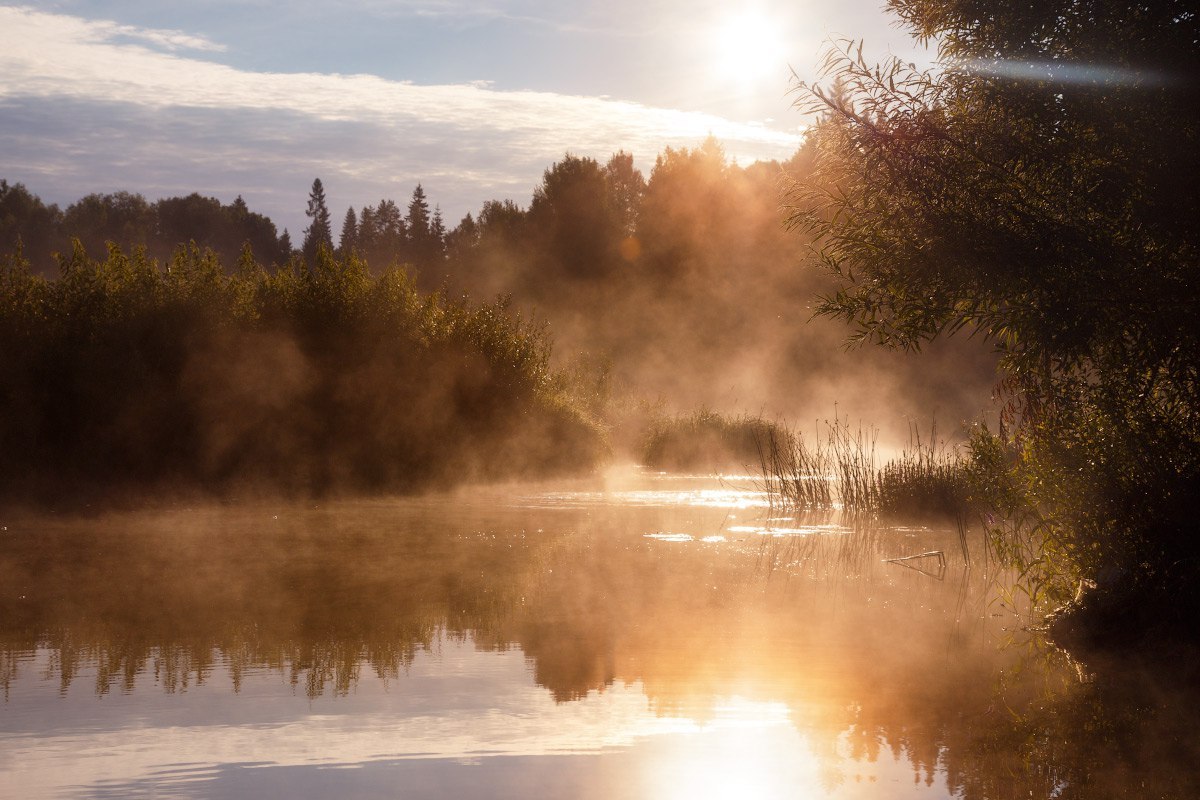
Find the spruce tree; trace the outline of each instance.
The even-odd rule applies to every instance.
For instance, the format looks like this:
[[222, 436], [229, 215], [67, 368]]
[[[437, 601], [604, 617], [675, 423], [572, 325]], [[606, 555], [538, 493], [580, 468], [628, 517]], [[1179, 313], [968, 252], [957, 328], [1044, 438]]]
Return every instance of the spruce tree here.
[[409, 204], [406, 220], [408, 252], [408, 259], [419, 267], [429, 265], [434, 259], [433, 239], [430, 225], [430, 214], [429, 205], [422, 187], [419, 183], [414, 190]]
[[358, 221], [352, 205], [348, 209], [344, 218], [339, 244], [340, 256], [345, 258], [358, 251], [359, 247], [358, 240]]
[[434, 211], [430, 227], [431, 245], [431, 252], [434, 262], [441, 262], [445, 260], [447, 255], [447, 249], [446, 245], [447, 233], [440, 206], [436, 206]]
[[312, 221], [306, 230], [302, 249], [306, 261], [310, 263], [314, 262], [318, 250], [322, 245], [332, 252], [333, 247], [332, 242], [331, 222], [322, 183], [318, 177], [313, 183], [307, 207], [306, 214]]

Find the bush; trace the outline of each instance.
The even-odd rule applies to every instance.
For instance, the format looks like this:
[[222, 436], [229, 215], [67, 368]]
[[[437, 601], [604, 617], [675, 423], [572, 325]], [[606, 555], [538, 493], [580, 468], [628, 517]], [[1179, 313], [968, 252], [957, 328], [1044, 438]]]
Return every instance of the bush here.
[[61, 261], [56, 281], [33, 276], [19, 258], [0, 266], [0, 415], [0, 496], [58, 501], [73, 494], [196, 488], [223, 494], [259, 490], [306, 494], [334, 491], [387, 491], [590, 468], [604, 451], [598, 428], [564, 399], [548, 366], [551, 344], [545, 330], [512, 313], [505, 301], [481, 305], [418, 292], [402, 268], [373, 279], [364, 262], [320, 254], [312, 266], [298, 260], [269, 274], [246, 252], [232, 275], [209, 253], [182, 248], [163, 269], [139, 251], [128, 257], [113, 246], [104, 262], [93, 261], [78, 247]]

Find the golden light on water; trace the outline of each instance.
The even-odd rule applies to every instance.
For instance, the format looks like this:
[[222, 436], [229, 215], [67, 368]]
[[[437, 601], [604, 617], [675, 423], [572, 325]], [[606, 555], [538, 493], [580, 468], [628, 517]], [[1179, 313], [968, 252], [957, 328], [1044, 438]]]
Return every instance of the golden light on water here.
[[[714, 718], [701, 725], [692, 737], [674, 741], [670, 750], [645, 764], [647, 795], [665, 800], [705, 800], [721, 798], [776, 798], [806, 796], [795, 779], [810, 777], [815, 790], [819, 764], [806, 747], [795, 747], [788, 708], [782, 703], [756, 701], [734, 696], [715, 708]], [[787, 762], [781, 762], [778, 750], [785, 742], [791, 752]], [[788, 770], [779, 770], [780, 763], [788, 763]]]

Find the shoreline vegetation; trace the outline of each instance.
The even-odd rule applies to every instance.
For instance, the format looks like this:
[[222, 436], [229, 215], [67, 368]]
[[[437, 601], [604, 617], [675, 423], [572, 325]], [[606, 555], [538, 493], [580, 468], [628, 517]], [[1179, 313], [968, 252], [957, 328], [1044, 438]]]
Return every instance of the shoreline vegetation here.
[[38, 505], [200, 491], [228, 497], [272, 491], [298, 497], [347, 492], [409, 491], [469, 481], [579, 472], [591, 468], [607, 447], [598, 421], [574, 403], [564, 381], [549, 365], [550, 343], [546, 329], [510, 309], [504, 299], [484, 304], [418, 291], [404, 269], [391, 269], [375, 277], [357, 257], [338, 259], [322, 248], [312, 266], [298, 258], [270, 273], [246, 250], [231, 274], [210, 251], [182, 247], [162, 266], [139, 250], [128, 256], [114, 245], [104, 260], [91, 259], [77, 244], [54, 281], [32, 274], [19, 256], [0, 265], [0, 384], [0, 500]]
[[[969, 531], [981, 529], [988, 559], [1015, 576], [1001, 594], [1029, 609], [1029, 620], [1058, 643], [1078, 651], [1126, 650], [1135, 644], [1152, 652], [1186, 650], [1195, 645], [1195, 599], [1188, 595], [1188, 565], [1180, 563], [1169, 569], [1149, 562], [1123, 567], [1109, 548], [1147, 546], [1146, 538], [1168, 524], [1184, 525], [1167, 505], [1159, 508], [1162, 518], [1121, 517], [1070, 476], [1055, 473], [1062, 465], [1037, 459], [1040, 443], [1025, 433], [994, 432], [981, 423], [970, 426], [966, 442], [952, 447], [938, 441], [935, 428], [923, 439], [915, 427], [909, 443], [895, 458], [878, 460], [875, 433], [834, 417], [809, 442], [800, 432], [779, 423], [727, 419], [725, 430], [757, 431], [758, 470], [773, 513], [793, 516], [834, 509], [898, 520], [936, 520], [957, 525], [965, 559], [971, 561], [966, 542]], [[1163, 584], [1147, 586], [1148, 576], [1157, 576]], [[1190, 476], [1180, 473], [1176, 478], [1182, 485]]]
[[[1200, 553], [1194, 500], [1200, 493], [1200, 288], [1194, 182], [1200, 162], [1200, 116], [1196, 112], [1196, 20], [1167, 6], [1107, 6], [1103, 14], [1081, 13], [1070, 3], [1043, 3], [1032, 14], [1013, 6], [980, 16], [978, 4], [960, 0], [896, 0], [890, 9], [918, 40], [937, 43], [938, 66], [922, 69], [895, 57], [869, 64], [854, 40], [830, 44], [820, 85], [796, 84], [797, 108], [815, 120], [807, 141], [815, 154], [811, 171], [791, 190], [791, 226], [813, 242], [814, 259], [836, 285], [822, 297], [816, 314], [849, 324], [852, 341], [908, 352], [957, 334], [993, 343], [999, 356], [1001, 425], [995, 433], [980, 427], [968, 448], [992, 511], [988, 534], [1022, 577], [1025, 590], [1060, 605], [1050, 631], [1059, 642], [1123, 649], [1196, 641], [1200, 633]], [[1076, 81], [1071, 71], [1083, 68], [1090, 77]], [[1129, 73], [1105, 72], [1117, 63]]]

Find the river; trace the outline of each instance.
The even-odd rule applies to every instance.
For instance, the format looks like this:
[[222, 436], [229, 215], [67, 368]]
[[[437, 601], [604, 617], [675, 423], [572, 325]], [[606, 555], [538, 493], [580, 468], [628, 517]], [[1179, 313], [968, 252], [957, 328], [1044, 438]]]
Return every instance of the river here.
[[0, 516], [0, 796], [18, 798], [525, 798], [862, 798], [1193, 797], [1200, 754], [1193, 702], [1143, 670], [1080, 663], [1041, 640], [1010, 590], [1013, 580], [989, 560], [976, 532], [962, 543], [954, 526], [855, 519], [833, 512], [796, 519], [776, 517], [750, 479], [673, 476], [632, 470], [566, 485], [493, 487], [420, 497], [306, 503], [258, 501], [85, 514]]

